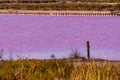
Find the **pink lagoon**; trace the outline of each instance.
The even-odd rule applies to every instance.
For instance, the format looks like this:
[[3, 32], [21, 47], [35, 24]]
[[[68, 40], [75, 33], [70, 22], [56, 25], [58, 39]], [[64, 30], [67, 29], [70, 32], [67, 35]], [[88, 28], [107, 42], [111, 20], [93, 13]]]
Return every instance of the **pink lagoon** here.
[[86, 41], [90, 41], [91, 51], [91, 57], [96, 58], [100, 58], [112, 60], [120, 60], [120, 17], [110, 16], [49, 16], [29, 15], [2, 15], [1, 13], [0, 18], [0, 49], [4, 49], [4, 57], [6, 60], [10, 53], [12, 53], [13, 57], [16, 58], [16, 55], [20, 55], [27, 56], [29, 55], [30, 58], [43, 59], [49, 59], [51, 54], [54, 54], [57, 58], [68, 57], [71, 52], [71, 49], [77, 49], [82, 55], [86, 57]]

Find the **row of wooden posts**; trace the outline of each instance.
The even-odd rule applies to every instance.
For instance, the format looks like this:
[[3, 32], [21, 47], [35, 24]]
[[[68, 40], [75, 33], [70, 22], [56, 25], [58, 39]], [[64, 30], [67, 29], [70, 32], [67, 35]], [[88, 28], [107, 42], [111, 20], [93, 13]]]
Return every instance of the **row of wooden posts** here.
[[66, 13], [61, 12], [57, 12], [59, 13], [55, 12], [50, 13], [48, 12], [15, 12], [9, 11], [11, 12], [0, 12], [0, 14], [24, 14], [22, 15], [30, 14], [34, 14], [46, 16], [73, 16], [71, 15], [76, 16], [120, 16], [120, 14], [118, 13], [72, 13], [64, 12]]

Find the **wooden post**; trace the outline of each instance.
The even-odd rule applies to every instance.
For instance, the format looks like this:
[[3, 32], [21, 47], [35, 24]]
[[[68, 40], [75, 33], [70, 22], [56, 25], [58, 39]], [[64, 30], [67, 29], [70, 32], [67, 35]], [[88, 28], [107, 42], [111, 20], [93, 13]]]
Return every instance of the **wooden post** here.
[[90, 59], [90, 46], [89, 41], [86, 42], [87, 48], [87, 58]]

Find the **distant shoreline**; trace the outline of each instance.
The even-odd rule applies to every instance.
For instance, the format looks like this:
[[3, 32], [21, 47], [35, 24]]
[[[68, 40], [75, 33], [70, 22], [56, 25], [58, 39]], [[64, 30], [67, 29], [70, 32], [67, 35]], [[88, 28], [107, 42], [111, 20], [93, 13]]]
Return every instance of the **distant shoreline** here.
[[67, 16], [76, 15], [89, 16], [93, 15], [94, 16], [100, 15], [105, 16], [120, 16], [119, 13], [113, 13], [110, 11], [80, 11], [72, 10], [74, 11], [70, 10], [59, 10], [61, 11], [54, 10], [50, 10], [46, 11], [42, 10], [14, 10], [8, 9], [10, 10], [0, 10], [0, 14], [27, 14], [25, 15], [30, 14], [41, 15], [48, 16], [46, 15], [50, 16], [48, 15], [52, 16], [56, 15], [54, 16]]
[[11, 13], [17, 13], [25, 11], [31, 13], [35, 12], [35, 13], [39, 11], [83, 11], [90, 12], [90, 11], [94, 12], [98, 12], [102, 13], [100, 12], [115, 11], [120, 11], [120, 3], [105, 3], [107, 4], [99, 3], [40, 3], [42, 4], [38, 3], [39, 4], [35, 3], [1, 3], [0, 6], [0, 10], [4, 10], [4, 12], [6, 12], [5, 10], [7, 10]]

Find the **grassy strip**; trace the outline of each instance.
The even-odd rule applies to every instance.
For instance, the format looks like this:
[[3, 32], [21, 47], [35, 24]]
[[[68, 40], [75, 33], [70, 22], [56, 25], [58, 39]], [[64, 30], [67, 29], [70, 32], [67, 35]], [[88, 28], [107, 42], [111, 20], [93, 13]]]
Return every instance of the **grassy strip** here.
[[0, 63], [0, 80], [32, 80], [120, 80], [120, 65], [113, 65], [109, 63], [103, 63], [100, 65], [99, 65], [94, 62], [83, 62], [81, 63], [79, 62], [78, 66], [74, 66], [76, 65], [70, 62], [65, 59], [61, 59], [45, 60], [29, 60], [25, 59], [23, 60], [22, 59], [15, 61], [11, 60], [2, 62], [1, 60]]
[[31, 4], [27, 3], [29, 4], [25, 3], [15, 3], [13, 4], [0, 4], [0, 9], [7, 9], [22, 10], [85, 10], [83, 11], [88, 10], [103, 11], [107, 11], [120, 10], [120, 4], [113, 4], [115, 5], [109, 4], [93, 4], [89, 3], [91, 4], [83, 3], [59, 3], [51, 4], [53, 3], [49, 4]]

